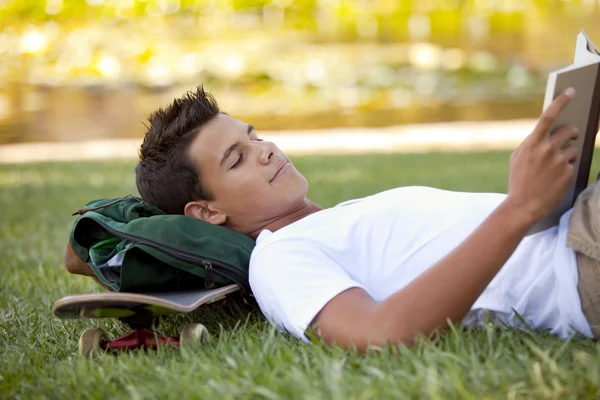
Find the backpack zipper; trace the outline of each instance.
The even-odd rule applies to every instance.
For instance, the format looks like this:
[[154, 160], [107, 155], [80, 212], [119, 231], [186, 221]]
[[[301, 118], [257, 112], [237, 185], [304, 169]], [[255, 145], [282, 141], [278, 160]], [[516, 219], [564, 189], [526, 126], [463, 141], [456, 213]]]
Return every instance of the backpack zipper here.
[[[147, 245], [169, 253], [180, 260], [202, 265], [210, 276], [211, 282], [210, 287], [214, 287], [214, 282], [212, 277], [213, 267], [218, 267], [220, 270], [216, 272], [237, 283], [245, 293], [251, 293], [247, 279], [247, 276], [238, 270], [226, 264], [221, 263], [215, 260], [207, 258], [199, 257], [194, 254], [186, 252], [143, 238], [133, 235], [123, 233], [115, 230], [107, 225], [103, 222], [96, 219], [92, 219], [105, 229], [116, 236], [124, 238], [136, 243]], [[205, 286], [208, 285], [207, 278], [205, 276]], [[90, 218], [83, 215], [82, 218]]]
[[205, 269], [205, 274], [204, 278], [205, 282], [205, 289], [209, 289], [213, 288], [214, 284], [213, 275], [212, 276], [213, 270], [212, 263], [204, 261], [202, 263]]

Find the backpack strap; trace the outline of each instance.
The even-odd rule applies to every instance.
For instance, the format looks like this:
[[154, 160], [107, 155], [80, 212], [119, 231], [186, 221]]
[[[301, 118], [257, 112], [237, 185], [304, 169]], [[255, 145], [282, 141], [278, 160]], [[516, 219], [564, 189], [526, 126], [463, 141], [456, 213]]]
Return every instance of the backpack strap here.
[[135, 199], [135, 197], [131, 195], [127, 195], [120, 198], [115, 199], [105, 204], [103, 204], [93, 207], [85, 208], [85, 207], [78, 210], [71, 214], [71, 216], [80, 215], [82, 215], [90, 211], [95, 211], [100, 210], [104, 208], [109, 207], [120, 202], [124, 200], [131, 199]]

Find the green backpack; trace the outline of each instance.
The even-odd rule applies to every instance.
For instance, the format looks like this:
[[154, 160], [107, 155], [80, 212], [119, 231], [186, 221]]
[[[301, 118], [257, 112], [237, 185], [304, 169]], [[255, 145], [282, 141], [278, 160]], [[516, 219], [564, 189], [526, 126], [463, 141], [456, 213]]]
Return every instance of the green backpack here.
[[75, 222], [70, 235], [70, 244], [74, 250], [104, 284], [116, 291], [137, 292], [172, 291], [219, 287], [234, 283], [239, 284], [245, 293], [250, 293], [248, 274], [250, 256], [255, 244], [254, 240], [238, 232], [191, 217], [180, 215], [170, 215], [134, 196], [129, 195], [119, 198], [93, 200], [72, 215], [80, 215]]

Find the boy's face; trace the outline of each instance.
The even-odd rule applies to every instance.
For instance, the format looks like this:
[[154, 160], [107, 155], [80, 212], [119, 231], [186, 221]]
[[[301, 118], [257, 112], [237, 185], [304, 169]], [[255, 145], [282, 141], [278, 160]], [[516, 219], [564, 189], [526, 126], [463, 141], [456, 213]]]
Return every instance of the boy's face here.
[[[262, 226], [292, 211], [305, 200], [308, 188], [308, 182], [295, 168], [282, 151], [273, 142], [260, 141], [253, 127], [224, 114], [219, 114], [202, 128], [190, 146], [188, 154], [191, 159], [199, 168], [202, 185], [212, 194], [213, 200], [205, 202], [212, 212], [218, 212], [225, 216], [225, 225], [245, 233]], [[208, 222], [224, 223], [220, 218]]]

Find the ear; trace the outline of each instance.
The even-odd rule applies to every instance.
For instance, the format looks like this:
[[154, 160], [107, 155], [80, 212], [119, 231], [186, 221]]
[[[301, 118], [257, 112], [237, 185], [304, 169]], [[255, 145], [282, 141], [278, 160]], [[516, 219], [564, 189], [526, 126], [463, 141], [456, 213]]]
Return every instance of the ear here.
[[184, 209], [184, 215], [200, 219], [215, 225], [222, 225], [227, 221], [227, 216], [223, 213], [219, 211], [214, 209], [209, 202], [205, 200], [199, 201], [193, 201], [187, 203]]

